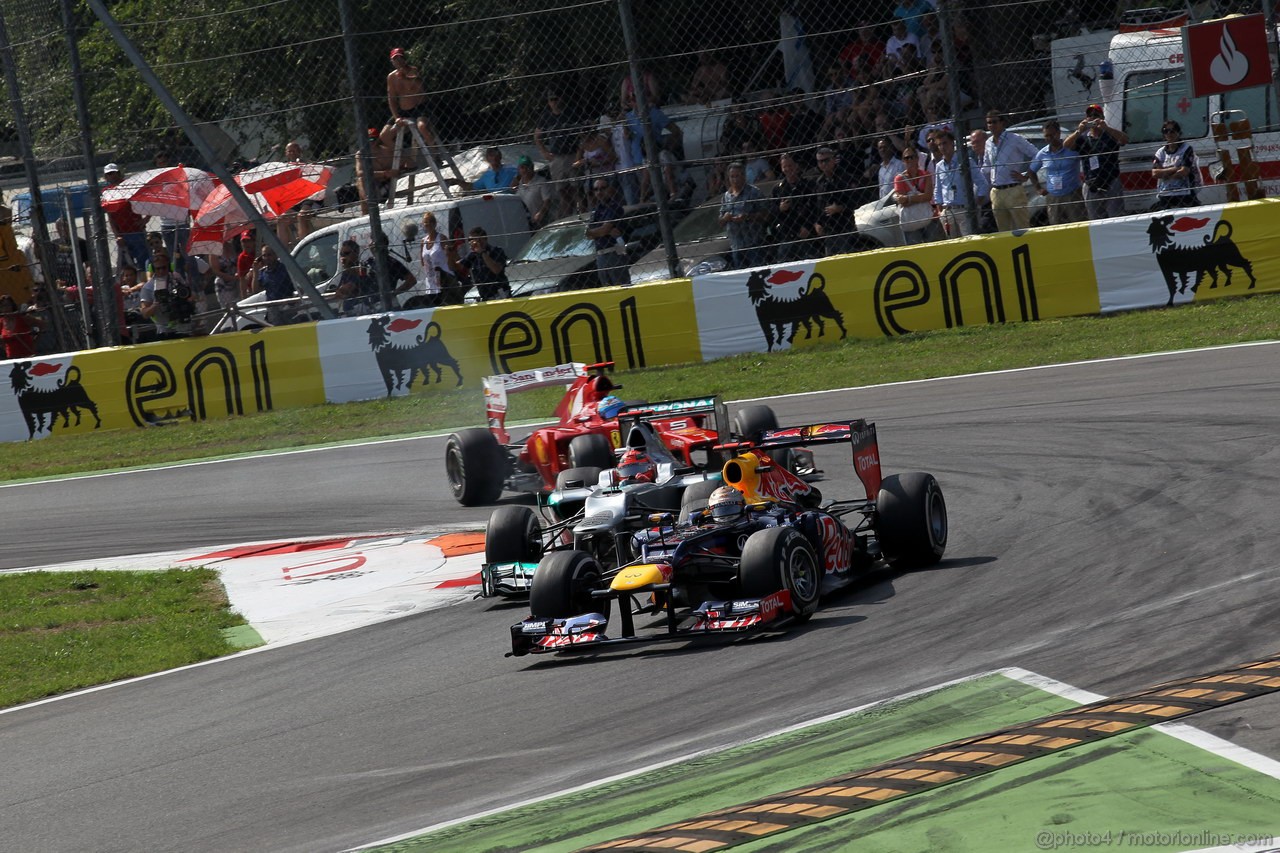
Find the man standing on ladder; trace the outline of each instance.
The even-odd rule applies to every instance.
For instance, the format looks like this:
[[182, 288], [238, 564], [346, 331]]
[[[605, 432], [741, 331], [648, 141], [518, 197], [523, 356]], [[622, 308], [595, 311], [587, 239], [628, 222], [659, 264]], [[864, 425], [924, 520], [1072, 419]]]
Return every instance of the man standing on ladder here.
[[404, 50], [398, 47], [391, 50], [389, 58], [395, 69], [387, 75], [388, 106], [393, 120], [403, 118], [415, 122], [419, 132], [430, 149], [436, 149], [436, 138], [427, 114], [426, 95], [418, 67], [410, 65]]

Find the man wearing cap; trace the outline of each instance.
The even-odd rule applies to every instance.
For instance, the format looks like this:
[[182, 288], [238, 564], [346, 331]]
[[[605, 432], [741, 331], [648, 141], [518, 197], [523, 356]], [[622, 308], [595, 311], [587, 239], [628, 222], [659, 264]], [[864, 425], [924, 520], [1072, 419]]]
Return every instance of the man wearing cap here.
[[471, 188], [475, 191], [492, 193], [499, 192], [512, 193], [517, 176], [515, 167], [503, 164], [501, 150], [496, 147], [489, 147], [485, 153], [485, 159], [491, 168], [476, 179]]
[[1119, 147], [1128, 143], [1128, 136], [1123, 131], [1109, 126], [1104, 119], [1102, 106], [1092, 103], [1086, 108], [1085, 118], [1063, 142], [1064, 146], [1074, 149], [1080, 156], [1085, 171], [1084, 196], [1088, 218], [1093, 220], [1124, 215], [1123, 191], [1120, 179]]
[[565, 108], [563, 100], [558, 91], [552, 89], [546, 93], [547, 107], [538, 120], [534, 132], [534, 141], [549, 164], [550, 177], [559, 195], [559, 212], [566, 216], [580, 207], [579, 195], [573, 172], [573, 165], [577, 151], [577, 137], [574, 120]]
[[387, 78], [387, 91], [391, 122], [396, 123], [402, 120], [406, 122], [415, 123], [425, 142], [431, 148], [435, 148], [436, 139], [427, 114], [425, 89], [417, 66], [410, 65], [405, 51], [397, 46], [390, 51], [390, 60], [393, 67]]
[[257, 249], [256, 236], [254, 230], [245, 230], [239, 235], [240, 249], [236, 263], [236, 274], [239, 282], [240, 298], [245, 298], [253, 292], [255, 281], [255, 264], [257, 257]]
[[[133, 211], [129, 205], [125, 205], [114, 211], [108, 211], [106, 215], [114, 234], [117, 251], [117, 265], [121, 267], [130, 262], [137, 269], [145, 268], [150, 259], [150, 254], [145, 237], [145, 226], [146, 218]], [[109, 162], [104, 168], [103, 174], [107, 187], [116, 186], [124, 180], [118, 164]]]
[[535, 173], [533, 162], [528, 156], [520, 156], [517, 162], [517, 175], [514, 185], [515, 192], [523, 202], [528, 212], [531, 226], [536, 230], [552, 220], [553, 194], [547, 181]]

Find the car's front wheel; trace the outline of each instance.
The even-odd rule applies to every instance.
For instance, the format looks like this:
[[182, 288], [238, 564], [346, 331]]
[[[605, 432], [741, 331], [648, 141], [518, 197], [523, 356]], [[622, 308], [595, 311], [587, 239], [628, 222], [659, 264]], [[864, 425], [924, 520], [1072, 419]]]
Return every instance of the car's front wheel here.
[[537, 563], [542, 557], [542, 538], [541, 527], [536, 514], [526, 506], [503, 506], [495, 510], [491, 515], [485, 531], [485, 560], [489, 563], [505, 563], [520, 562]]
[[591, 592], [600, 586], [603, 573], [599, 561], [580, 550], [552, 551], [544, 557], [535, 571], [530, 590], [530, 607], [533, 618], [566, 618], [592, 612], [608, 613], [609, 599], [592, 599]]
[[747, 598], [761, 598], [784, 589], [789, 591], [797, 620], [807, 620], [817, 609], [821, 582], [822, 568], [811, 544], [805, 536], [792, 527], [773, 527], [755, 532], [747, 539], [741, 557], [739, 572], [739, 582], [743, 596]]

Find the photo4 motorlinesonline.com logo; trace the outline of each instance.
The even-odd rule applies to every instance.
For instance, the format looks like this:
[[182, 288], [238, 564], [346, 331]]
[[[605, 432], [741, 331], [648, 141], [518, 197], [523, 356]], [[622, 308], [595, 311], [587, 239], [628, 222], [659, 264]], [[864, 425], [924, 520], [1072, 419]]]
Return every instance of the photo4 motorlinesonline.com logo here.
[[1277, 836], [1207, 830], [1135, 831], [1127, 830], [1109, 830], [1100, 832], [1044, 830], [1036, 834], [1035, 847], [1039, 850], [1076, 850], [1090, 848], [1166, 849], [1175, 848], [1187, 850], [1232, 847], [1243, 850], [1279, 850]]

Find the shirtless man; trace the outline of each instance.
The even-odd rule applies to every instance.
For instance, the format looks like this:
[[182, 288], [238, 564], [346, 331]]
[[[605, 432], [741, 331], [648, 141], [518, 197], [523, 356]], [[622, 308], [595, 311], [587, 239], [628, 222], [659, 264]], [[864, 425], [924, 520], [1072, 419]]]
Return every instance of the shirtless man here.
[[[412, 163], [403, 156], [399, 167], [395, 165], [395, 152], [399, 134], [399, 126], [396, 119], [392, 119], [380, 129], [369, 128], [369, 147], [376, 203], [380, 203], [387, 199], [392, 182], [406, 171], [412, 171]], [[355, 159], [356, 186], [360, 197], [362, 213], [367, 214], [368, 210], [363, 177], [363, 159], [357, 155]]]
[[415, 122], [426, 144], [434, 151], [436, 144], [435, 136], [427, 115], [425, 91], [418, 67], [410, 65], [404, 50], [400, 48], [393, 48], [390, 53], [390, 60], [395, 69], [387, 76], [387, 91], [389, 108], [393, 122], [401, 119]]

